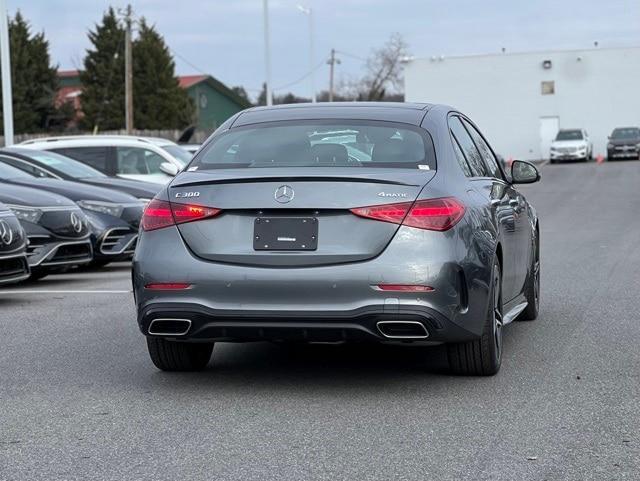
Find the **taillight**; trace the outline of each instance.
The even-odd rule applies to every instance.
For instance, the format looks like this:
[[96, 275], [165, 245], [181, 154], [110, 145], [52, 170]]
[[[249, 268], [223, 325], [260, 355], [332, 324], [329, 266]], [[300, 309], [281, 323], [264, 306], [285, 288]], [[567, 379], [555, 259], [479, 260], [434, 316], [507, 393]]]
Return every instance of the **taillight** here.
[[188, 204], [170, 203], [166, 201], [154, 199], [146, 207], [141, 220], [141, 226], [144, 231], [148, 231], [202, 219], [213, 217], [220, 213], [220, 209], [192, 204]]
[[169, 202], [153, 199], [147, 204], [142, 217], [140, 225], [144, 231], [148, 231], [170, 226], [175, 224], [174, 221]]
[[356, 208], [351, 210], [353, 214], [363, 217], [423, 229], [441, 231], [445, 231], [451, 228], [464, 216], [465, 208], [461, 202], [451, 197], [419, 200], [414, 203], [402, 203]]

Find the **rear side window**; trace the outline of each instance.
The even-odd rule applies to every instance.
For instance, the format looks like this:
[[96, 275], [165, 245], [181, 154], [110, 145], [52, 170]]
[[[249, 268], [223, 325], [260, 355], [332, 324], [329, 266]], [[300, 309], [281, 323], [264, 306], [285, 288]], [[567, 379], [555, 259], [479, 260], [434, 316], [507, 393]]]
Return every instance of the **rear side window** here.
[[216, 137], [196, 156], [190, 165], [189, 169], [293, 167], [376, 167], [435, 170], [436, 166], [434, 148], [430, 135], [423, 129], [409, 125], [377, 121], [316, 120], [289, 122], [272, 122], [235, 128], [227, 131]]
[[459, 145], [457, 140], [454, 138], [452, 142], [456, 157], [460, 166], [464, 172], [467, 177], [472, 177], [472, 173], [464, 155]]
[[160, 165], [166, 160], [161, 156], [152, 150], [136, 147], [116, 147], [117, 157], [117, 174], [141, 175], [152, 174], [161, 174]]
[[462, 121], [470, 134], [488, 169], [491, 176], [499, 179], [503, 178], [496, 159], [493, 153], [488, 145], [474, 126], [472, 125], [463, 118]]
[[490, 176], [482, 159], [481, 155], [472, 139], [458, 117], [450, 117], [449, 122], [450, 129], [454, 137], [457, 141], [461, 148], [472, 172], [472, 176], [477, 177], [485, 177]]
[[66, 148], [62, 148], [50, 149], [53, 151], [79, 161], [92, 167], [104, 173], [106, 173], [108, 169], [108, 147], [68, 147]]

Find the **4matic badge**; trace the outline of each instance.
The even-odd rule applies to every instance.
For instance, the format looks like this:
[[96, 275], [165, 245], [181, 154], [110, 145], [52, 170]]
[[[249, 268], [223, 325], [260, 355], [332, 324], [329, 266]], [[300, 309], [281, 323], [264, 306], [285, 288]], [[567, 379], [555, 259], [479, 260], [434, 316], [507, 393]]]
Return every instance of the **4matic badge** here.
[[402, 198], [406, 198], [408, 194], [404, 193], [391, 193], [382, 191], [377, 194], [378, 196], [383, 197]]

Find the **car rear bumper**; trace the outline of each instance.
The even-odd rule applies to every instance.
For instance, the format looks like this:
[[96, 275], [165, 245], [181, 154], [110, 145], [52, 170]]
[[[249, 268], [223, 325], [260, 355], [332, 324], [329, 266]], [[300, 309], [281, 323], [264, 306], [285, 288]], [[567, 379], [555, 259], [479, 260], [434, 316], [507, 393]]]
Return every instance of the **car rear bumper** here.
[[[465, 239], [451, 231], [443, 233], [402, 227], [382, 254], [367, 261], [305, 268], [270, 268], [212, 262], [197, 258], [187, 247], [174, 227], [141, 234], [134, 258], [132, 274], [139, 326], [143, 334], [149, 335], [149, 326], [155, 319], [185, 319], [190, 324], [181, 337], [186, 340], [259, 340], [288, 338], [311, 342], [336, 342], [350, 340], [388, 341], [377, 326], [377, 322], [403, 320], [421, 323], [428, 330], [428, 342], [454, 342], [476, 338], [481, 335], [486, 314], [492, 250], [477, 256], [468, 256]], [[381, 290], [379, 284], [419, 285], [432, 287], [430, 292], [406, 292]], [[187, 282], [188, 289], [160, 290], [146, 287], [152, 283]], [[484, 242], [488, 250], [494, 247]]]
[[[277, 311], [217, 310], [194, 304], [168, 303], [151, 304], [139, 313], [138, 324], [142, 333], [146, 335], [196, 342], [207, 341], [237, 342], [260, 341], [280, 341], [321, 343], [368, 342], [439, 344], [445, 342], [473, 340], [478, 335], [455, 324], [433, 309], [418, 305], [392, 309], [383, 305], [372, 305], [348, 311]], [[392, 334], [385, 330], [385, 323], [398, 323], [424, 326], [419, 336]], [[163, 329], [157, 321], [179, 320], [184, 329], [177, 332]]]

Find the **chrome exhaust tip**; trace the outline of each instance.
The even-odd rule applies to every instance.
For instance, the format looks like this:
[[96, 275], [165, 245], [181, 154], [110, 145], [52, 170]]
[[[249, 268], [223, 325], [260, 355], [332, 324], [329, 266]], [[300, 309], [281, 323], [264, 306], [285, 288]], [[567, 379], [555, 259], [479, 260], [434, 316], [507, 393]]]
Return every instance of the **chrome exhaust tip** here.
[[160, 318], [152, 320], [148, 328], [148, 333], [152, 335], [161, 336], [182, 336], [187, 334], [191, 326], [191, 320], [187, 319]]
[[377, 326], [380, 333], [385, 337], [391, 339], [425, 339], [429, 337], [429, 334], [426, 328], [421, 322], [415, 321], [378, 321]]

